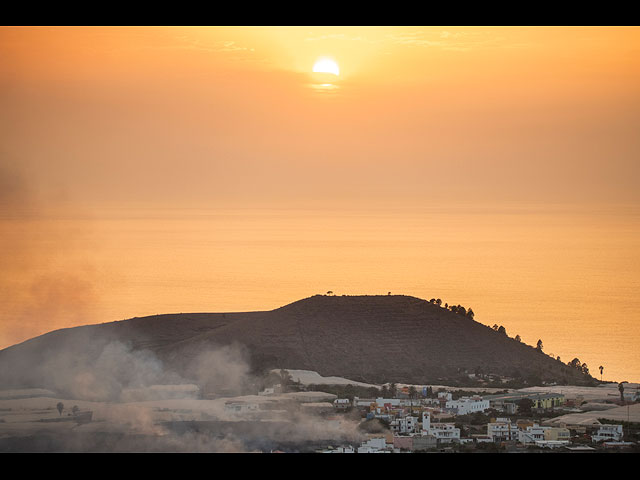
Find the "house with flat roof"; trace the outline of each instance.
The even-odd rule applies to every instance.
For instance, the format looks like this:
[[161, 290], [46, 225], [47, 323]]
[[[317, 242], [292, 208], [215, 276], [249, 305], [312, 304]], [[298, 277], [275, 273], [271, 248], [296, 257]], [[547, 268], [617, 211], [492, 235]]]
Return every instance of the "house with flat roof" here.
[[616, 425], [604, 424], [599, 426], [595, 432], [591, 437], [593, 442], [595, 443], [603, 441], [612, 442], [618, 442], [622, 441], [623, 437], [623, 429], [622, 425]]

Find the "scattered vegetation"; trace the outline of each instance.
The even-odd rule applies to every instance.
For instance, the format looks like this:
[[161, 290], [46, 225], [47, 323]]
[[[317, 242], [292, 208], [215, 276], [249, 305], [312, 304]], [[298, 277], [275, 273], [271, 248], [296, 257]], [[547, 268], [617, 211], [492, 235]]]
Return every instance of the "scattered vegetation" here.
[[580, 360], [578, 358], [574, 358], [574, 359], [567, 363], [567, 365], [571, 367], [576, 369], [586, 375], [589, 375], [589, 371], [588, 367], [586, 363], [581, 364]]

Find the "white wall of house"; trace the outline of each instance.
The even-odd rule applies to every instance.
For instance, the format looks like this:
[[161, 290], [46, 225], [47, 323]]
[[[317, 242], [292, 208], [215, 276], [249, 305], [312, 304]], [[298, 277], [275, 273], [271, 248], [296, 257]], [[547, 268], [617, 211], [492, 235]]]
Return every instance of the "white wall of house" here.
[[448, 392], [438, 392], [438, 399], [442, 399], [446, 401], [451, 401], [452, 399], [452, 393]]
[[497, 422], [487, 423], [487, 435], [491, 437], [494, 442], [505, 441], [513, 441], [518, 440], [519, 431], [516, 425], [511, 423], [510, 419], [497, 419]]
[[623, 438], [623, 430], [622, 425], [612, 425], [607, 424], [603, 425], [600, 425], [596, 433], [592, 435], [592, 442], [607, 441], [621, 441]]
[[397, 433], [411, 434], [416, 432], [418, 423], [418, 417], [410, 416], [405, 416], [407, 417], [397, 418], [391, 422], [391, 430]]
[[440, 443], [447, 443], [461, 440], [460, 439], [460, 429], [455, 427], [455, 425], [451, 423], [431, 423], [430, 414], [429, 412], [423, 412], [422, 421], [422, 435], [433, 435]]
[[362, 443], [358, 448], [357, 453], [379, 453], [388, 452], [386, 441], [386, 439], [382, 437], [375, 437], [377, 438], [372, 438]]
[[527, 426], [526, 429], [518, 431], [518, 441], [526, 445], [533, 444], [537, 442], [545, 440], [545, 432], [548, 427], [542, 427], [538, 425], [534, 425], [532, 426]]
[[459, 415], [464, 415], [479, 412], [483, 412], [490, 408], [489, 400], [484, 400], [479, 397], [463, 397], [457, 400], [450, 400], [445, 403], [445, 408], [453, 410]]
[[378, 406], [382, 406], [386, 404], [390, 404], [393, 407], [398, 407], [402, 405], [403, 403], [401, 399], [393, 398], [392, 399], [388, 398], [379, 397], [375, 399], [375, 404], [376, 402]]

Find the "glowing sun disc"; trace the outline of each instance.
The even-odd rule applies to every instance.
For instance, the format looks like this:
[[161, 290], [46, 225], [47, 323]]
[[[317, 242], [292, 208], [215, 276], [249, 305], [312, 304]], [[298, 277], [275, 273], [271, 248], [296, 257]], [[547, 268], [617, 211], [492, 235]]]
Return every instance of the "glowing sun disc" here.
[[313, 73], [327, 73], [339, 76], [339, 67], [335, 61], [331, 59], [327, 58], [321, 58], [316, 61], [313, 67]]

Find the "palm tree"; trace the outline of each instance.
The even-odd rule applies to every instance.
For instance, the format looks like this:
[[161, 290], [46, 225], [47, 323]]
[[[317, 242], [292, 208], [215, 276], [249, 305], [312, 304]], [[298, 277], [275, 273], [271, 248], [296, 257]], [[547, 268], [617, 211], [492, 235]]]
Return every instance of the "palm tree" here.
[[601, 382], [602, 380], [602, 376], [604, 367], [603, 366], [599, 366], [599, 368], [601, 375]]
[[391, 397], [391, 398], [395, 398], [397, 393], [397, 388], [396, 383], [391, 383], [389, 387], [389, 393]]

